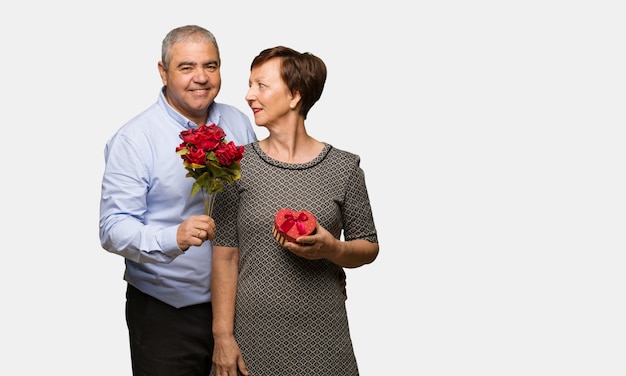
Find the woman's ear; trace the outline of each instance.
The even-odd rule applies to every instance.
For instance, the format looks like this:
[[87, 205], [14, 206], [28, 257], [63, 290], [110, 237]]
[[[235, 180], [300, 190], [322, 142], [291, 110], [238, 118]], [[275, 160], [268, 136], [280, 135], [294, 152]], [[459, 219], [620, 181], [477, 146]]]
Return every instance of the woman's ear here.
[[290, 101], [290, 109], [293, 110], [298, 107], [298, 103], [299, 104], [301, 99], [301, 95], [299, 91], [295, 91], [292, 93], [292, 97]]

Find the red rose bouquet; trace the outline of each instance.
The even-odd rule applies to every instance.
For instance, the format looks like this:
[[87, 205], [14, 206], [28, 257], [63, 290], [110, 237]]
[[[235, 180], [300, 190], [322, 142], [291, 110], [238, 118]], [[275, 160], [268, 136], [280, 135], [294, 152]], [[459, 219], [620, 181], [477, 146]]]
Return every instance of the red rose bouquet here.
[[211, 215], [213, 205], [216, 193], [223, 191], [223, 182], [231, 183], [241, 178], [240, 162], [243, 157], [243, 146], [236, 146], [233, 141], [227, 142], [225, 139], [226, 135], [223, 129], [213, 124], [208, 125], [204, 124], [196, 128], [181, 131], [179, 136], [183, 141], [176, 149], [176, 153], [181, 156], [184, 166], [188, 172], [186, 177], [193, 177], [195, 181], [192, 187], [191, 196], [195, 195], [198, 191], [202, 191], [205, 207], [205, 214]]

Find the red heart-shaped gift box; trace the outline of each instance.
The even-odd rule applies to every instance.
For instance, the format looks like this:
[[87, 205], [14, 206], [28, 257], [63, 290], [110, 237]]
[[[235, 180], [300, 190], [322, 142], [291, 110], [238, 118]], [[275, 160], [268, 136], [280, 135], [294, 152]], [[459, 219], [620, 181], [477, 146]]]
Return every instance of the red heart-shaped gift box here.
[[283, 208], [276, 213], [272, 232], [275, 238], [280, 244], [284, 246], [286, 242], [294, 242], [298, 237], [313, 234], [316, 228], [316, 219], [312, 213], [307, 211], [292, 211], [291, 209]]

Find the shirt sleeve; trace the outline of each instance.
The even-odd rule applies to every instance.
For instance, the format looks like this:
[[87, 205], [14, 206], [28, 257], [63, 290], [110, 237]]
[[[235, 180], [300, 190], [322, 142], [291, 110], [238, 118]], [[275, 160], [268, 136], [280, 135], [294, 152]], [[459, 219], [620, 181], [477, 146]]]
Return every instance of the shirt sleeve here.
[[102, 191], [100, 205], [100, 238], [102, 247], [108, 251], [120, 255], [137, 263], [169, 263], [176, 257], [184, 253], [175, 242], [177, 226], [164, 226], [160, 224], [145, 224], [144, 220], [147, 210], [147, 193], [150, 186], [150, 151], [122, 135], [116, 135], [108, 142], [105, 148], [105, 169], [102, 182]]

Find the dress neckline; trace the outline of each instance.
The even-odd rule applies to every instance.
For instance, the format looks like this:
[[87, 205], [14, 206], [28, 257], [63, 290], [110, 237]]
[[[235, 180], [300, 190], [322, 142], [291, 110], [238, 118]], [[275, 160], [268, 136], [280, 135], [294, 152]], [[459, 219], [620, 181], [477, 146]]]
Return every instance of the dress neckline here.
[[[257, 155], [265, 162], [271, 165], [283, 168], [297, 170], [309, 168], [314, 166], [318, 164], [325, 159], [328, 154], [332, 148], [331, 144], [324, 143], [324, 147], [318, 155], [309, 161], [302, 163], [290, 163], [279, 161], [271, 157], [264, 152], [260, 147], [258, 141], [251, 143], [250, 145]], [[244, 157], [245, 159], [245, 152]]]

